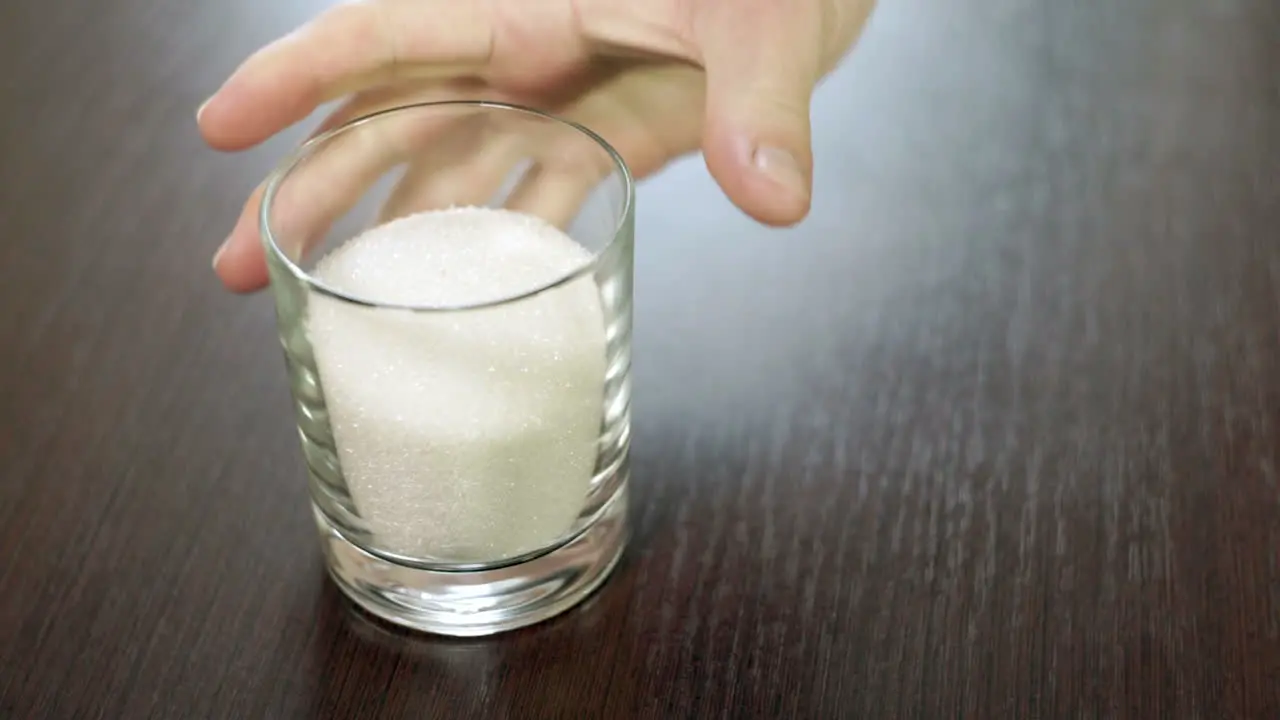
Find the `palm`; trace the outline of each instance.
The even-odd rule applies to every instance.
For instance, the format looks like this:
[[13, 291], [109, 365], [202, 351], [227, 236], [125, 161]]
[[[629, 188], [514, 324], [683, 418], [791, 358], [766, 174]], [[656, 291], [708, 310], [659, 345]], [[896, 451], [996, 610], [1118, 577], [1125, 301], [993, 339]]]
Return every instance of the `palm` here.
[[634, 62], [624, 65], [608, 64], [586, 83], [578, 86], [579, 92], [566, 101], [553, 90], [535, 94], [529, 98], [515, 96], [515, 100], [550, 109], [560, 115], [591, 128], [617, 148], [638, 178], [657, 171], [669, 160], [697, 149], [700, 140], [704, 103], [704, 84], [701, 69], [679, 64]]
[[[565, 72], [540, 78], [531, 89], [517, 89], [501, 82], [435, 78], [399, 82], [358, 93], [321, 124], [319, 132], [372, 112], [409, 103], [469, 99], [505, 101], [540, 108], [593, 129], [618, 150], [637, 179], [654, 173], [670, 160], [698, 148], [702, 123], [703, 83], [701, 70], [683, 64], [606, 60], [593, 63], [585, 72]], [[396, 216], [426, 208], [484, 203], [509, 167], [475, 167], [493, 160], [473, 146], [477, 140], [462, 127], [418, 140], [404, 158], [410, 166], [389, 199], [384, 215]], [[564, 223], [574, 208], [528, 207], [520, 209], [544, 215], [553, 222]], [[441, 182], [442, 165], [467, 165], [447, 173], [452, 182]], [[326, 183], [334, 178], [315, 179]]]

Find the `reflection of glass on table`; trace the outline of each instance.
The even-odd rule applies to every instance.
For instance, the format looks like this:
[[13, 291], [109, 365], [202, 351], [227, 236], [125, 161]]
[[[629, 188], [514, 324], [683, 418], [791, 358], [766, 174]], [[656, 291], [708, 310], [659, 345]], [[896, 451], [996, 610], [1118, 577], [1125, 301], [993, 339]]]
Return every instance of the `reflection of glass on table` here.
[[308, 143], [273, 176], [263, 200], [263, 236], [315, 511], [331, 573], [347, 595], [378, 616], [418, 629], [457, 635], [485, 634], [536, 622], [571, 607], [604, 579], [625, 545], [633, 225], [633, 184], [619, 157], [589, 130], [528, 110], [486, 102], [412, 105], [363, 118]]

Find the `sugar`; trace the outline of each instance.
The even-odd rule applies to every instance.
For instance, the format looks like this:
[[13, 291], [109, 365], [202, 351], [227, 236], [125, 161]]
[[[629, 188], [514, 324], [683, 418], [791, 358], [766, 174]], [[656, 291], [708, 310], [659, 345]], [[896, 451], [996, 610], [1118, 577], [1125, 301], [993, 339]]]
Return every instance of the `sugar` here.
[[[343, 471], [355, 505], [381, 549], [415, 557], [470, 563], [504, 558], [543, 547], [568, 531], [582, 508], [596, 462], [605, 372], [604, 322], [596, 283], [588, 275], [521, 301], [483, 309], [435, 312], [363, 308], [314, 293], [307, 326]], [[532, 216], [495, 209], [457, 208], [412, 215], [374, 228], [347, 242], [318, 263], [314, 274], [325, 283], [348, 294], [381, 303], [429, 306], [476, 304], [526, 292], [549, 283], [589, 261], [590, 254], [558, 229]]]

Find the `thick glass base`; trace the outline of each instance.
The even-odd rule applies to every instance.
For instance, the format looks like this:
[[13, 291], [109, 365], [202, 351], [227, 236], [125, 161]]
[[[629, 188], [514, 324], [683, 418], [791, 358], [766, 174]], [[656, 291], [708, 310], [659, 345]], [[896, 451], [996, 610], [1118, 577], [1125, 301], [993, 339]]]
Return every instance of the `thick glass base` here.
[[317, 508], [314, 514], [320, 530], [327, 567], [335, 582], [352, 601], [372, 614], [394, 624], [430, 633], [463, 637], [482, 636], [528, 626], [564, 612], [583, 600], [605, 580], [620, 558], [628, 536], [625, 486], [618, 491], [594, 522], [575, 538], [543, 555], [503, 567], [476, 571], [436, 571], [394, 563], [361, 549], [344, 537]]

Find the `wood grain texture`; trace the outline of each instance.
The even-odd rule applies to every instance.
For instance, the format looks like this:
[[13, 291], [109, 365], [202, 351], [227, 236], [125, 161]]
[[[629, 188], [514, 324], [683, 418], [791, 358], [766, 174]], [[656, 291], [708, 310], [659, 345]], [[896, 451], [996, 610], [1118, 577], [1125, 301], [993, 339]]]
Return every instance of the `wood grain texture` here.
[[1120, 3], [1037, 0], [884, 0], [860, 50], [823, 88], [814, 104], [818, 186], [812, 219], [792, 232], [766, 232], [740, 216], [721, 198], [696, 160], [678, 164], [642, 189], [637, 268], [634, 545], [611, 582], [582, 607], [547, 624], [494, 639], [451, 643], [393, 632], [351, 611], [321, 571], [268, 298], [230, 298], [217, 287], [207, 261], [253, 184], [296, 135], [242, 157], [217, 157], [198, 143], [192, 111], [245, 54], [320, 8], [320, 2], [109, 0], [83, 4], [8, 0], [0, 11], [0, 489], [0, 717], [7, 718], [1093, 718], [1276, 718], [1280, 709], [1280, 8], [1273, 0], [1136, 0]]

